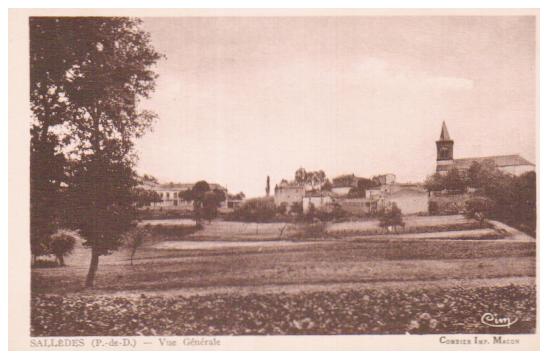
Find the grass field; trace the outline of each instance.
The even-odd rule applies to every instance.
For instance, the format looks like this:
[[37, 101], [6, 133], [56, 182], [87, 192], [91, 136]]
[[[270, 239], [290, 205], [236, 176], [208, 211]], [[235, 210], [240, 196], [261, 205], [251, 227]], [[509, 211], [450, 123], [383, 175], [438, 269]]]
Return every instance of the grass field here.
[[[426, 313], [441, 324], [430, 332], [458, 332], [459, 328], [472, 332], [481, 332], [489, 329], [477, 325], [479, 313], [472, 313], [467, 327], [459, 327], [456, 313], [445, 320], [442, 313], [433, 309], [446, 300], [452, 291], [460, 291], [461, 295], [481, 302], [475, 307], [486, 309], [500, 305], [506, 311], [519, 310], [523, 317], [521, 332], [534, 331], [535, 263], [536, 244], [534, 240], [491, 239], [475, 240], [455, 240], [457, 231], [435, 233], [361, 237], [350, 236], [342, 239], [264, 241], [264, 237], [242, 241], [201, 240], [197, 237], [166, 240], [152, 239], [139, 249], [131, 266], [128, 249], [122, 249], [109, 256], [101, 257], [95, 290], [84, 290], [82, 285], [89, 264], [89, 250], [80, 246], [66, 261], [67, 267], [32, 269], [33, 314], [33, 333], [37, 335], [63, 335], [59, 328], [70, 329], [72, 317], [59, 317], [55, 312], [72, 312], [82, 304], [87, 317], [89, 310], [105, 311], [121, 302], [129, 313], [151, 306], [150, 311], [159, 311], [167, 305], [180, 306], [188, 319], [163, 325], [150, 317], [145, 324], [125, 325], [114, 331], [105, 330], [111, 326], [86, 322], [82, 334], [122, 335], [159, 333], [232, 334], [264, 333], [275, 334], [299, 332], [306, 333], [376, 333], [405, 332], [408, 325], [414, 326], [414, 317]], [[278, 318], [279, 325], [270, 326], [248, 323], [246, 318], [234, 326], [221, 323], [239, 310], [257, 318], [267, 316], [266, 309], [244, 306], [248, 299], [268, 303], [282, 311], [284, 302], [296, 301], [294, 307], [286, 309], [288, 318]], [[417, 301], [425, 306], [395, 314], [392, 325], [373, 325], [371, 314], [382, 305], [387, 290], [402, 301], [389, 304], [394, 312]], [[334, 315], [341, 316], [346, 298], [355, 298], [347, 303], [359, 318], [350, 327], [332, 320]], [[200, 301], [214, 307], [215, 300], [223, 311], [202, 323]], [[380, 299], [371, 303], [371, 308], [359, 314], [360, 300], [364, 295]], [[463, 311], [467, 302], [450, 304], [447, 309]], [[342, 307], [329, 310], [331, 301], [342, 301]], [[495, 303], [477, 293], [500, 299]], [[267, 323], [266, 317], [257, 323]], [[421, 330], [428, 332], [429, 324]], [[448, 225], [446, 218], [440, 225]], [[208, 233], [219, 233], [215, 228]], [[512, 300], [505, 297], [512, 293]], [[401, 314], [401, 322], [395, 323]]]

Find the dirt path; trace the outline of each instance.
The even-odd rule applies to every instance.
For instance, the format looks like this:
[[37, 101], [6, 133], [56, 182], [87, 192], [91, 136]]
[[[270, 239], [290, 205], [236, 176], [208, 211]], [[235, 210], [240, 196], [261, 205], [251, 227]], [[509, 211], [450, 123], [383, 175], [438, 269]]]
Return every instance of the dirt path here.
[[235, 286], [192, 288], [146, 291], [148, 290], [104, 291], [85, 291], [76, 293], [68, 294], [68, 296], [76, 295], [77, 296], [99, 296], [114, 297], [121, 296], [125, 297], [152, 296], [173, 297], [177, 296], [188, 297], [199, 295], [220, 294], [237, 294], [241, 295], [256, 294], [287, 293], [287, 294], [317, 292], [321, 291], [334, 292], [342, 290], [385, 289], [395, 289], [406, 290], [440, 288], [456, 288], [499, 287], [511, 285], [521, 286], [522, 285], [535, 286], [536, 282], [535, 277], [524, 276], [522, 277], [480, 278], [476, 279], [452, 279], [421, 281], [378, 281], [354, 283], [333, 283], [311, 284], [291, 284], [255, 286]]
[[489, 220], [489, 224], [490, 222], [495, 228], [496, 229], [500, 229], [504, 230], [508, 233], [508, 237], [514, 240], [533, 241], [536, 239], [520, 231], [501, 222], [493, 220]]

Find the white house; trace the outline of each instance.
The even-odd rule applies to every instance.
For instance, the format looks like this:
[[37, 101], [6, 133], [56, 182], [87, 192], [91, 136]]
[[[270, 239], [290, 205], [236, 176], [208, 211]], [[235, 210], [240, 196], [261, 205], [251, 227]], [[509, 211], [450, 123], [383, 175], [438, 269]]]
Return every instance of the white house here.
[[[161, 201], [159, 202], [151, 203], [150, 207], [153, 208], [179, 209], [184, 210], [193, 210], [193, 201], [185, 201], [182, 197], [180, 193], [192, 189], [195, 183], [173, 183], [161, 184], [147, 183], [141, 186], [145, 189], [152, 190], [159, 194]], [[210, 183], [209, 186], [211, 190], [220, 190], [225, 192], [225, 201], [221, 202], [220, 208], [227, 208], [228, 195], [226, 189], [218, 184], [214, 183]]]

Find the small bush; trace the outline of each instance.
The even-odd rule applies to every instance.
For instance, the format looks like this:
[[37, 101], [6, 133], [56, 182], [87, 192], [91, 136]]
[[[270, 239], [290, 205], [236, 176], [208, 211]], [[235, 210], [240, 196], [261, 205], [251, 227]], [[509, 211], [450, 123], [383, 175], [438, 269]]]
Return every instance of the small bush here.
[[298, 226], [294, 234], [294, 237], [300, 239], [309, 239], [313, 238], [316, 239], [320, 238], [324, 238], [327, 232], [326, 230], [327, 226], [326, 223], [319, 221], [312, 223], [305, 223]]
[[293, 202], [290, 208], [290, 213], [298, 216], [302, 215], [304, 211], [303, 210], [303, 206], [302, 202]]
[[286, 202], [282, 202], [277, 208], [278, 214], [283, 215], [287, 214], [288, 206]]
[[72, 253], [76, 242], [76, 234], [72, 232], [63, 230], [59, 230], [58, 232], [51, 236], [49, 243], [48, 242], [49, 252], [56, 257], [58, 261], [60, 266], [64, 266], [64, 257]]
[[314, 204], [313, 203], [309, 203], [308, 206], [307, 211], [304, 217], [306, 221], [312, 222], [316, 217], [316, 209]]
[[247, 200], [238, 208], [234, 212], [228, 219], [237, 221], [252, 222], [270, 222], [274, 220], [278, 211], [272, 197], [265, 197], [261, 198], [254, 198]]
[[57, 261], [49, 259], [35, 259], [32, 264], [32, 268], [51, 268], [56, 267], [60, 264], [57, 263]]
[[428, 204], [428, 213], [431, 215], [438, 215], [440, 210], [439, 208], [439, 204], [437, 202], [433, 201], [429, 201]]
[[402, 214], [400, 208], [393, 202], [392, 205], [385, 208], [380, 212], [379, 219], [379, 224], [382, 228], [386, 228], [396, 226], [405, 226], [402, 218]]
[[484, 219], [491, 214], [494, 207], [494, 203], [491, 199], [484, 197], [474, 197], [466, 201], [466, 211], [465, 213], [466, 217], [476, 219], [483, 223]]

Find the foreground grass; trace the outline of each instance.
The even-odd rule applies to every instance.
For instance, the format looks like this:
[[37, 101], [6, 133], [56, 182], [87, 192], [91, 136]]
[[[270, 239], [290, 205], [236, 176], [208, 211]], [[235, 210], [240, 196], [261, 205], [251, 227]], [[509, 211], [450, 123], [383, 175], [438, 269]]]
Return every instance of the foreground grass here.
[[[131, 290], [140, 292], [168, 289], [195, 288], [215, 288], [229, 286], [249, 286], [348, 283], [364, 283], [386, 281], [432, 280], [515, 277], [535, 277], [535, 243], [502, 241], [482, 241], [406, 240], [402, 241], [329, 242], [307, 243], [292, 246], [199, 250], [162, 250], [148, 247], [138, 250], [134, 266], [129, 264], [129, 258], [121, 252], [117, 252], [112, 256], [102, 257], [97, 275], [96, 290], [106, 292]], [[81, 258], [81, 266], [71, 265], [61, 268], [32, 269], [32, 293], [56, 294], [79, 293], [83, 288], [83, 281], [87, 272], [88, 258]], [[89, 256], [89, 249], [84, 253]]]
[[[333, 292], [323, 291], [287, 294], [281, 293], [240, 295], [236, 294], [217, 294], [187, 297], [175, 296], [96, 296], [74, 295], [65, 297], [54, 295], [33, 295], [31, 306], [32, 336], [109, 336], [156, 335], [236, 335], [331, 334], [364, 334], [491, 333], [531, 333], [535, 331], [536, 305], [535, 287], [509, 285], [500, 287], [411, 289], [345, 290]], [[481, 323], [480, 318], [485, 312], [519, 319], [511, 328], [493, 328]]]

